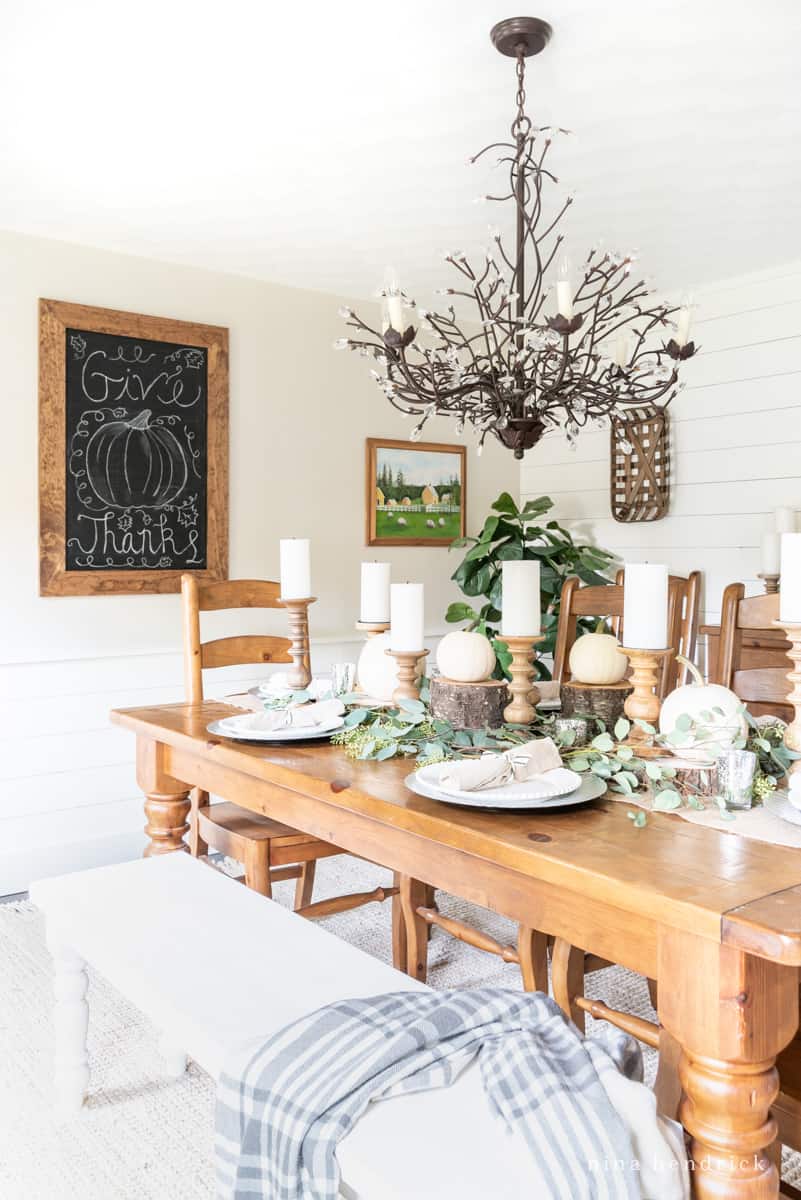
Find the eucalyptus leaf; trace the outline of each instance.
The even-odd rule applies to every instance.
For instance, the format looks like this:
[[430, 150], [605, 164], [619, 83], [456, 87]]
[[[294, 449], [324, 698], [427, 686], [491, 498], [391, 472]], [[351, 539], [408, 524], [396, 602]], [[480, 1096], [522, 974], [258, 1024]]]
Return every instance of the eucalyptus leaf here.
[[595, 737], [591, 743], [592, 747], [597, 750], [603, 752], [611, 751], [614, 747], [614, 743], [610, 734], [604, 732]]
[[619, 741], [625, 739], [629, 733], [631, 728], [630, 722], [625, 717], [620, 717], [615, 724], [614, 729], [614, 735]]
[[645, 767], [646, 776], [651, 780], [656, 781], [663, 779], [663, 769], [659, 764], [652, 762], [646, 762]]
[[680, 807], [682, 802], [680, 794], [673, 789], [665, 789], [657, 794], [654, 798], [653, 804], [653, 808], [658, 811], [671, 811]]
[[399, 746], [397, 742], [390, 742], [380, 748], [375, 755], [376, 760], [381, 761], [394, 757], [398, 753]]
[[631, 811], [627, 812], [627, 816], [633, 823], [634, 827], [641, 828], [647, 824], [647, 814], [642, 810], [638, 810], [636, 813]]

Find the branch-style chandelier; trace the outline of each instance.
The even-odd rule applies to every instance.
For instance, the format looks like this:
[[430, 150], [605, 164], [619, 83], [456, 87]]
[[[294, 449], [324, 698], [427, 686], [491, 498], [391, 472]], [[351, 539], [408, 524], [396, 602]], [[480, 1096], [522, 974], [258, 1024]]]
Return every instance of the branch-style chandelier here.
[[[516, 59], [517, 105], [509, 141], [491, 143], [468, 161], [475, 163], [494, 150], [508, 173], [508, 187], [483, 199], [515, 206], [515, 252], [507, 252], [499, 229], [490, 226], [491, 243], [480, 266], [474, 267], [462, 251], [444, 256], [461, 276], [456, 286], [438, 289], [438, 295], [455, 297], [441, 312], [419, 308], [389, 270], [378, 294], [382, 302], [381, 330], [373, 328], [348, 307], [339, 312], [357, 336], [337, 339], [335, 349], [351, 349], [374, 359], [378, 368], [371, 372], [389, 401], [401, 412], [419, 417], [410, 437], [419, 441], [425, 422], [434, 414], [455, 417], [459, 433], [467, 422], [477, 430], [480, 451], [489, 432], [520, 459], [548, 430], [564, 424], [570, 441], [590, 422], [634, 408], [666, 407], [679, 389], [677, 363], [692, 356], [696, 349], [689, 339], [690, 302], [679, 308], [652, 301], [644, 281], [632, 279], [635, 256], [592, 248], [574, 281], [568, 259], [559, 257], [564, 237], [557, 229], [574, 198], [567, 196], [553, 218], [544, 211], [543, 189], [559, 180], [544, 164], [555, 135], [569, 132], [553, 127], [536, 128], [525, 112], [525, 59], [542, 51], [551, 37], [551, 26], [537, 18], [515, 18], [496, 23], [490, 34], [497, 51]], [[475, 308], [461, 327], [454, 304], [463, 309], [466, 301]], [[552, 267], [556, 276], [555, 288], [545, 284]]]

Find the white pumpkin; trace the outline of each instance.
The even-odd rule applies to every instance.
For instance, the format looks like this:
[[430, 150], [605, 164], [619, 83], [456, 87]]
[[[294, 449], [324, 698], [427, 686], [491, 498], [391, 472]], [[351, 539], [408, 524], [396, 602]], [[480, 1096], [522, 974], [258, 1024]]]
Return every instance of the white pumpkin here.
[[[389, 632], [370, 637], [366, 642], [361, 652], [357, 667], [358, 686], [370, 697], [387, 703], [391, 702], [393, 693], [398, 683], [398, 661], [386, 653], [390, 645]], [[419, 676], [425, 672], [425, 657], [418, 661]]]
[[625, 675], [628, 665], [628, 657], [619, 651], [619, 640], [611, 634], [599, 633], [586, 633], [576, 639], [571, 649], [569, 657], [569, 665], [572, 678], [575, 682], [596, 685], [610, 685], [620, 682]]
[[676, 655], [678, 661], [687, 668], [694, 682], [677, 688], [662, 701], [659, 722], [660, 733], [669, 734], [675, 729], [678, 718], [683, 714], [689, 715], [694, 721], [702, 723], [705, 729], [715, 731], [712, 739], [699, 742], [693, 734], [686, 744], [676, 747], [678, 755], [696, 762], [710, 762], [725, 752], [738, 737], [747, 734], [747, 723], [742, 711], [742, 701], [733, 692], [721, 685], [706, 683], [697, 667], [681, 655]]
[[472, 631], [453, 631], [442, 638], [437, 648], [436, 656], [437, 666], [444, 677], [457, 682], [480, 682], [489, 678], [494, 670], [496, 659], [495, 652], [488, 638], [482, 634]]

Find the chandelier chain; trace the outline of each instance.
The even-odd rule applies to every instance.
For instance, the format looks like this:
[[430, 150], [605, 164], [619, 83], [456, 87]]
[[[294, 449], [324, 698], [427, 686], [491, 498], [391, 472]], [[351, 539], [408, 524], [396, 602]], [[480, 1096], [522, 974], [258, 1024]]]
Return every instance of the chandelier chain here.
[[525, 43], [520, 43], [516, 48], [516, 67], [517, 89], [516, 96], [517, 112], [511, 127], [512, 135], [519, 139], [525, 138], [531, 129], [531, 122], [525, 112], [526, 95], [525, 86], [525, 60], [526, 47]]

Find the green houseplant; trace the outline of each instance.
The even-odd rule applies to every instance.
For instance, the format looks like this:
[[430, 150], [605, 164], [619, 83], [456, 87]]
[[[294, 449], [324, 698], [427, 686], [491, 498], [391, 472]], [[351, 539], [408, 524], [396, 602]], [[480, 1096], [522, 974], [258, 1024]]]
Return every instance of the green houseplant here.
[[[607, 573], [613, 560], [612, 554], [596, 547], [574, 541], [572, 534], [554, 519], [542, 524], [542, 518], [554, 505], [549, 497], [532, 498], [520, 509], [509, 493], [504, 491], [495, 501], [478, 537], [457, 538], [449, 549], [468, 548], [464, 558], [451, 577], [471, 602], [457, 601], [449, 606], [445, 617], [449, 623], [468, 622], [468, 627], [483, 633], [492, 640], [498, 658], [497, 675], [504, 676], [510, 659], [508, 649], [498, 634], [501, 611], [502, 563], [507, 560], [536, 559], [540, 562], [542, 629], [545, 641], [539, 645], [536, 666], [540, 678], [550, 678], [550, 673], [541, 656], [553, 654], [562, 584], [567, 576], [576, 575], [586, 584], [607, 584], [611, 581]], [[578, 625], [588, 632], [596, 627], [597, 620], [590, 619]]]

